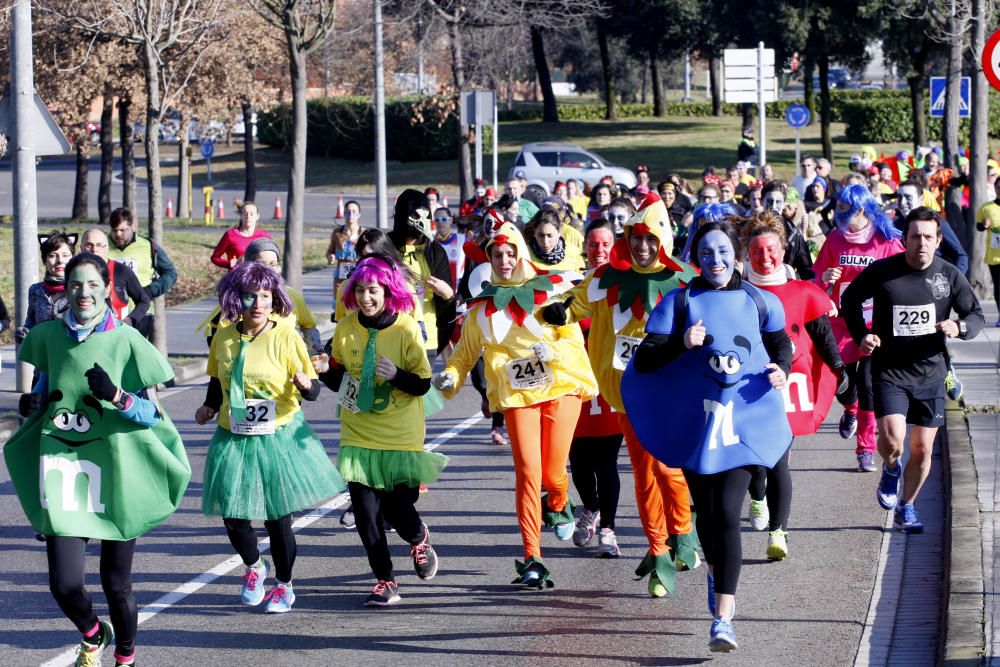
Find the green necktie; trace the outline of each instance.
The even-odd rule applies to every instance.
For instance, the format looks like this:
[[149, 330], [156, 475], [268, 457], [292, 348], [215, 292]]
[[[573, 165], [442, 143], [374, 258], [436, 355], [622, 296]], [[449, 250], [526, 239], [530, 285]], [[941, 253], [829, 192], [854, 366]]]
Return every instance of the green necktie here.
[[246, 400], [244, 388], [244, 365], [247, 348], [251, 341], [247, 340], [241, 338], [239, 351], [233, 363], [229, 390], [230, 412], [232, 418], [237, 421], [245, 421], [246, 415]]
[[376, 337], [379, 330], [369, 327], [368, 332], [369, 338], [365, 350], [360, 378], [357, 405], [360, 412], [369, 412], [374, 404], [377, 359], [376, 354]]

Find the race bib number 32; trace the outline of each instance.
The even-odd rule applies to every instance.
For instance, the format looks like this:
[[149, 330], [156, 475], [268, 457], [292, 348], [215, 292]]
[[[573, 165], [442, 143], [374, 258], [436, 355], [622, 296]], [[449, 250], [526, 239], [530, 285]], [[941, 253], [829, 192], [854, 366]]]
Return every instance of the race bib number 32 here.
[[246, 399], [246, 416], [242, 420], [230, 412], [230, 424], [232, 433], [243, 435], [271, 435], [275, 433], [276, 401], [265, 399]]
[[613, 368], [621, 371], [625, 370], [636, 349], [642, 341], [642, 338], [622, 335], [616, 335], [614, 354], [612, 361]]
[[553, 381], [551, 369], [535, 356], [511, 360], [507, 365], [507, 373], [511, 387], [516, 390], [528, 390], [550, 385]]
[[898, 337], [911, 337], [931, 334], [935, 332], [935, 318], [936, 312], [933, 303], [924, 305], [893, 305], [893, 334]]

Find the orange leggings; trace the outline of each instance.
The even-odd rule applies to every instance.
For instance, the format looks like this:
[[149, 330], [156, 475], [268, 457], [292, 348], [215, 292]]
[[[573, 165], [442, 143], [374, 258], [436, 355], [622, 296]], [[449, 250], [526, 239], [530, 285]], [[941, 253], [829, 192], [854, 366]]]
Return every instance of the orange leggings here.
[[689, 533], [692, 529], [689, 489], [681, 469], [667, 467], [646, 451], [641, 444], [627, 416], [619, 412], [619, 419], [634, 472], [636, 502], [642, 526], [650, 545], [650, 551], [655, 557], [669, 552], [666, 542], [669, 534], [680, 535]]
[[541, 558], [540, 540], [541, 518], [541, 487], [547, 491], [549, 508], [560, 512], [568, 501], [568, 485], [567, 462], [581, 403], [580, 396], [565, 396], [526, 407], [504, 409], [504, 413], [515, 466], [515, 498], [517, 515], [522, 538], [525, 560], [532, 557]]

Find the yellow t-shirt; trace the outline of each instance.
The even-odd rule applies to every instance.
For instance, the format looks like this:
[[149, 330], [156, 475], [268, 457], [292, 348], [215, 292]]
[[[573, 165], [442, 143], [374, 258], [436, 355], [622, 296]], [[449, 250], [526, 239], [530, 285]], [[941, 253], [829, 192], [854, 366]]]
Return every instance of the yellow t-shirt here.
[[571, 208], [576, 216], [586, 222], [589, 203], [589, 197], [582, 195], [571, 199], [566, 202]]
[[[560, 327], [542, 326], [543, 335], [541, 339], [527, 329], [514, 323], [503, 341], [497, 343], [493, 335], [486, 336], [480, 326], [479, 314], [486, 306], [480, 302], [470, 310], [464, 322], [460, 340], [445, 370], [457, 379], [455, 388], [444, 394], [449, 398], [455, 395], [464, 382], [466, 376], [482, 353], [487, 381], [487, 395], [491, 410], [495, 412], [518, 407], [526, 407], [568, 395], [579, 395], [586, 401], [597, 393], [597, 384], [587, 356], [581, 331], [577, 323]], [[511, 376], [518, 372], [508, 363], [520, 359], [535, 359], [531, 344], [545, 342], [553, 352], [554, 359], [546, 364], [551, 369], [552, 383], [532, 389], [517, 389], [512, 386]]]
[[[296, 372], [303, 372], [315, 381], [317, 377], [304, 343], [293, 327], [277, 325], [256, 337], [248, 346], [244, 363], [244, 391], [247, 399], [267, 399], [276, 400], [274, 426], [280, 426], [288, 422], [300, 408], [300, 392], [291, 379]], [[220, 328], [212, 342], [207, 367], [207, 374], [220, 380], [224, 399], [216, 420], [219, 425], [228, 430], [230, 426], [229, 411], [229, 391], [233, 363], [239, 352], [241, 339], [251, 340], [251, 336], [242, 336], [235, 326], [231, 324]]]
[[426, 286], [424, 282], [427, 278], [432, 276], [424, 251], [425, 243], [415, 245], [405, 244], [402, 254], [403, 262], [418, 278], [420, 282], [415, 285], [410, 285], [423, 312], [423, 323], [427, 338], [425, 345], [426, 350], [436, 351], [438, 346], [437, 336], [436, 313], [434, 301], [434, 292]]
[[[422, 398], [392, 387], [386, 407], [362, 413], [356, 413], [342, 407], [339, 411], [341, 423], [341, 444], [383, 450], [422, 451], [425, 439], [426, 427]], [[400, 314], [394, 324], [376, 333], [376, 355], [388, 357], [398, 368], [417, 374], [420, 378], [431, 378], [431, 370], [424, 347], [422, 334], [416, 321], [407, 314]], [[353, 311], [338, 323], [332, 343], [332, 357], [354, 381], [359, 381], [369, 336], [368, 330], [358, 322], [358, 311]], [[345, 376], [340, 387], [342, 393], [349, 379]], [[376, 385], [382, 385], [387, 381], [377, 378]]]
[[986, 222], [986, 228], [987, 239], [986, 246], [985, 263], [989, 265], [995, 265], [1000, 264], [1000, 205], [994, 200], [983, 205], [977, 213], [976, 220], [979, 223]]
[[936, 212], [940, 212], [941, 207], [937, 199], [932, 191], [926, 188], [923, 193], [923, 205]]

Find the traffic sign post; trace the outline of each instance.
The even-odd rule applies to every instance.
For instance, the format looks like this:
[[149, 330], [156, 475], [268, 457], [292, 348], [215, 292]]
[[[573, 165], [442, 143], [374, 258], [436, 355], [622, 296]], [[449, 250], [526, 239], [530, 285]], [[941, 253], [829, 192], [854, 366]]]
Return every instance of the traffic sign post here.
[[[944, 117], [946, 103], [947, 77], [930, 77], [930, 98], [929, 117], [934, 118]], [[971, 109], [971, 77], [961, 77], [960, 86], [959, 117], [969, 117]]]
[[985, 43], [981, 58], [981, 62], [985, 76], [992, 87], [1000, 91], [1000, 29], [991, 35]]
[[795, 165], [800, 164], [801, 157], [800, 150], [800, 132], [801, 128], [809, 124], [811, 118], [811, 114], [809, 110], [805, 105], [799, 104], [793, 104], [788, 107], [785, 116], [786, 121], [795, 131]]
[[777, 80], [775, 76], [775, 54], [773, 49], [764, 49], [764, 42], [759, 42], [757, 49], [724, 49], [724, 65], [725, 75], [724, 79], [725, 99], [726, 103], [757, 103], [759, 119], [759, 166], [766, 164], [766, 114], [765, 103], [777, 101]]
[[200, 141], [200, 148], [202, 156], [206, 160], [207, 174], [207, 180], [210, 184], [212, 180], [211, 159], [214, 154], [215, 141], [212, 139], [207, 138]]
[[[493, 137], [494, 147], [497, 146], [498, 132], [496, 101], [496, 91], [468, 91], [460, 94], [460, 117], [464, 125], [476, 125], [475, 179], [482, 178], [482, 146], [484, 135], [482, 128], [488, 125], [493, 126]], [[494, 148], [494, 187], [496, 187], [497, 173], [496, 148]]]

